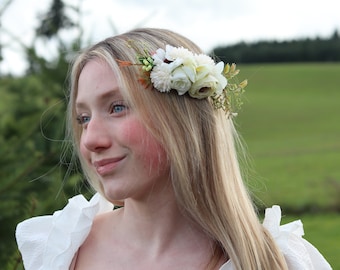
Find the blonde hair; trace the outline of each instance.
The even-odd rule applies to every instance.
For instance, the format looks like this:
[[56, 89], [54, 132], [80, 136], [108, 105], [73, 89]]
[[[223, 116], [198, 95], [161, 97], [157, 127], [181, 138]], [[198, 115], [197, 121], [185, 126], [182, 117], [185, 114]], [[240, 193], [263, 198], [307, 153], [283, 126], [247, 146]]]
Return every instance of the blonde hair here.
[[[238, 141], [232, 119], [227, 117], [223, 111], [214, 109], [209, 99], [194, 99], [187, 96], [179, 96], [175, 93], [161, 93], [153, 89], [145, 89], [138, 80], [140, 72], [137, 66], [119, 67], [116, 60], [121, 60], [135, 62], [138, 52], [142, 52], [146, 49], [151, 52], [168, 44], [178, 47], [182, 46], [196, 53], [201, 53], [199, 47], [185, 37], [164, 29], [152, 29], [146, 28], [131, 31], [127, 33], [106, 39], [81, 53], [74, 62], [71, 75], [71, 88], [68, 112], [71, 133], [76, 151], [79, 153], [79, 145], [81, 130], [76, 121], [74, 104], [77, 93], [79, 75], [86, 63], [93, 59], [100, 59], [108, 63], [117, 76], [127, 102], [138, 112], [145, 125], [157, 140], [161, 143], [168, 155], [172, 183], [178, 204], [184, 214], [199, 226], [216, 244], [216, 251], [212, 261], [217, 262], [225, 253], [229, 256], [236, 269], [287, 269], [284, 258], [271, 237], [259, 222], [251, 199], [242, 179], [235, 144]], [[83, 168], [92, 186], [98, 191], [103, 193], [100, 183], [79, 155]]]

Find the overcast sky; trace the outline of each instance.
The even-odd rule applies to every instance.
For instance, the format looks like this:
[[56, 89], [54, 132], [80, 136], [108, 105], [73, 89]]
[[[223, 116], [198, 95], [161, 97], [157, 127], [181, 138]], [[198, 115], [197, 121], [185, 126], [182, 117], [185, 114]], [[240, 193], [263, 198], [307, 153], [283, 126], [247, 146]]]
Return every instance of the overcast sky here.
[[[80, 4], [83, 13], [82, 24], [85, 28], [85, 35], [94, 42], [98, 41], [108, 36], [115, 34], [112, 24], [113, 23], [118, 33], [124, 32], [138, 26], [167, 28], [180, 33], [190, 38], [205, 50], [208, 51], [219, 45], [229, 45], [241, 41], [251, 42], [259, 40], [285, 40], [309, 37], [328, 37], [336, 30], [340, 31], [340, 0], [287, 0], [283, 1], [273, 0], [173, 0], [164, 1], [159, 0], [66, 0], [64, 2], [76, 5]], [[36, 26], [39, 24], [38, 15], [47, 11], [52, 0], [14, 0], [1, 18], [2, 27], [21, 39], [25, 44], [30, 45]], [[0, 33], [1, 43], [5, 42], [6, 46], [3, 50], [4, 60], [0, 65], [0, 72], [5, 73], [9, 71], [13, 73], [20, 73], [25, 67], [20, 45], [3, 31]], [[0, 9], [6, 1], [0, 0]], [[48, 53], [45, 48], [44, 54]]]

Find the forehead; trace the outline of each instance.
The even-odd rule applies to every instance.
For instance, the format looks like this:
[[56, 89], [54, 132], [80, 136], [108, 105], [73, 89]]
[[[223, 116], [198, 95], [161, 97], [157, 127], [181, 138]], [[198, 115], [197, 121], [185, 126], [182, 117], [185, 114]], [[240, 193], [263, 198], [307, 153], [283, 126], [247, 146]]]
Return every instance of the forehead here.
[[97, 97], [114, 94], [114, 93], [119, 92], [119, 88], [117, 79], [113, 71], [109, 65], [105, 61], [97, 59], [93, 59], [86, 63], [79, 76], [78, 83], [78, 87], [76, 97], [76, 104], [79, 104], [90, 101]]

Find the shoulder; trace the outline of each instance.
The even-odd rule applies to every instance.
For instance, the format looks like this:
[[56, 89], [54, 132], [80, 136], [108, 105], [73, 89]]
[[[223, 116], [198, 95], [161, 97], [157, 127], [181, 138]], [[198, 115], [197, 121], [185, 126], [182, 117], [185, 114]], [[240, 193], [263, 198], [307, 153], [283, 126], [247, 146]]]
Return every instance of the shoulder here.
[[96, 215], [102, 212], [107, 212], [114, 207], [97, 193], [89, 202], [82, 195], [78, 195], [70, 199], [64, 209], [57, 211], [52, 215], [43, 216], [31, 218], [18, 224], [16, 231], [16, 236], [18, 247], [22, 255], [24, 265], [26, 270], [41, 269], [66, 269], [70, 266], [72, 259], [77, 251], [88, 235], [91, 229], [93, 221]]
[[[280, 224], [281, 220], [281, 208], [275, 204], [273, 207], [266, 209], [263, 225], [270, 233], [278, 247], [284, 256], [289, 270], [298, 270], [302, 269], [319, 270], [328, 270], [333, 269], [318, 250], [313, 245], [303, 238], [304, 234], [303, 224], [300, 219], [283, 225]], [[231, 270], [235, 269], [231, 261], [230, 260], [222, 266], [219, 270]]]
[[104, 213], [98, 215], [94, 218], [92, 226], [88, 234], [88, 236], [84, 242], [82, 246], [82, 251], [87, 244], [88, 246], [93, 248], [93, 243], [97, 242], [101, 243], [101, 241], [108, 238], [110, 234], [110, 232], [114, 232], [116, 222], [115, 221], [117, 214], [118, 210], [113, 211]]
[[[75, 269], [93, 269], [97, 267], [98, 262], [104, 262], [109, 257], [111, 258], [115, 252], [111, 252], [117, 248], [117, 235], [115, 234], [116, 230], [115, 229], [117, 225], [117, 221], [119, 218], [119, 210], [109, 212], [100, 214], [95, 217], [93, 224], [89, 233], [87, 237], [83, 243], [80, 247], [78, 251], [77, 256], [74, 261]], [[93, 258], [97, 258], [94, 261]]]
[[300, 219], [280, 226], [281, 218], [281, 208], [275, 204], [273, 207], [266, 209], [263, 225], [270, 233], [279, 248], [285, 257], [289, 270], [300, 269], [316, 269], [320, 270], [333, 269], [318, 250], [313, 245], [303, 238], [304, 234], [303, 224]]

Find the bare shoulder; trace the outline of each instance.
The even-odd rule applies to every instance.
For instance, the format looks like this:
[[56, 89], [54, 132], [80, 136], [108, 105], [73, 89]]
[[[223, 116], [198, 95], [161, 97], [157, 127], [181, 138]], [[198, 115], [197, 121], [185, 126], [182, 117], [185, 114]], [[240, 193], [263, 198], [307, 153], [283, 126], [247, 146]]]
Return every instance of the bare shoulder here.
[[117, 224], [119, 216], [119, 209], [114, 211], [108, 212], [97, 216], [94, 220], [92, 227], [89, 234], [87, 238], [78, 251], [74, 263], [74, 269], [99, 269], [95, 264], [98, 262], [105, 261], [108, 251], [112, 254], [116, 247], [115, 242], [115, 225]]

